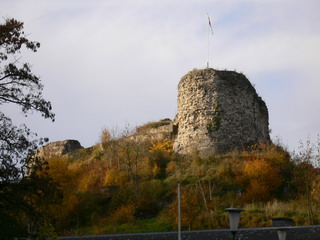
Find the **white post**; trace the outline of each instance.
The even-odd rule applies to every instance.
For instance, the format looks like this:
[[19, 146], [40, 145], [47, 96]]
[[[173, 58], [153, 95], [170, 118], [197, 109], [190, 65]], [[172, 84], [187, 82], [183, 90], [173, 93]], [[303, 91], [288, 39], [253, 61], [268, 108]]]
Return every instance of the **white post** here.
[[180, 203], [180, 183], [178, 183], [178, 240], [181, 240], [181, 218]]

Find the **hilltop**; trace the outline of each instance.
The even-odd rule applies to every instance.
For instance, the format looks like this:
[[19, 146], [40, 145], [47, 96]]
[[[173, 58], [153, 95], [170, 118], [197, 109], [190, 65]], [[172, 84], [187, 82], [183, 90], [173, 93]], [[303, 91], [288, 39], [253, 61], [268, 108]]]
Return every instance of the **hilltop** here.
[[[140, 141], [134, 141], [131, 136], [118, 139], [109, 139], [90, 148], [82, 148], [66, 154], [47, 159], [49, 166], [48, 173], [60, 187], [63, 192], [63, 198], [61, 204], [49, 206], [47, 211], [60, 235], [92, 234], [159, 231], [171, 231], [176, 229], [176, 208], [177, 204], [176, 191], [177, 183], [182, 182], [182, 223], [183, 229], [227, 228], [228, 224], [224, 208], [232, 206], [247, 209], [242, 215], [241, 227], [254, 227], [271, 226], [271, 218], [278, 217], [288, 217], [293, 219], [296, 225], [316, 224], [319, 220], [316, 210], [320, 203], [319, 194], [316, 189], [320, 181], [318, 170], [306, 161], [293, 159], [283, 147], [270, 144], [262, 145], [257, 145], [243, 152], [233, 151], [229, 153], [220, 155], [216, 154], [204, 157], [195, 152], [190, 155], [177, 155], [173, 150], [173, 143], [169, 138]], [[153, 128], [147, 130], [145, 125], [141, 128], [147, 132]]]
[[319, 224], [320, 194], [320, 186], [319, 169], [312, 165], [314, 158], [314, 149], [309, 146], [297, 156], [290, 155], [282, 144], [274, 144], [270, 141], [268, 125], [268, 108], [247, 78], [242, 74], [230, 71], [219, 71], [212, 69], [190, 71], [179, 82], [178, 111], [174, 120], [166, 119], [141, 125], [132, 133], [126, 130], [116, 138], [107, 130], [103, 130], [98, 144], [89, 148], [83, 148], [77, 140], [68, 140], [49, 144], [41, 149], [41, 153], [48, 163], [47, 173], [58, 185], [64, 194], [60, 204], [48, 205], [47, 214], [60, 235], [98, 234], [109, 233], [169, 231], [177, 229], [177, 205], [176, 188], [179, 181], [182, 186], [181, 200], [182, 206], [182, 226], [184, 230], [216, 228], [228, 228], [228, 223], [224, 209], [231, 206], [247, 209], [242, 215], [241, 227], [256, 227], [271, 226], [271, 217], [288, 217], [293, 219], [296, 225]]

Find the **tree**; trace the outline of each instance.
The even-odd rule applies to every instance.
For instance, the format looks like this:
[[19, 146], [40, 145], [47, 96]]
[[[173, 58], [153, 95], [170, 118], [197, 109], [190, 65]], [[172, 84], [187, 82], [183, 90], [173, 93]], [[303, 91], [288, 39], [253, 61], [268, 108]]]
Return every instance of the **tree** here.
[[295, 157], [295, 161], [296, 165], [294, 171], [294, 182], [299, 194], [301, 195], [300, 197], [306, 201], [305, 205], [307, 209], [308, 217], [309, 224], [313, 224], [314, 225], [318, 224], [318, 217], [316, 213], [316, 199], [312, 196], [316, 191], [313, 190], [313, 187], [317, 185], [317, 178], [319, 178], [319, 170], [315, 167], [319, 166], [320, 152], [320, 143], [319, 138], [317, 145], [313, 144], [310, 139], [307, 139], [306, 144], [300, 141], [299, 152]]
[[[204, 210], [203, 207], [202, 200], [200, 196], [200, 192], [195, 184], [189, 184], [187, 185], [182, 187], [181, 190], [181, 210], [180, 208], [181, 214], [181, 220], [182, 228], [185, 228], [189, 230], [189, 231], [195, 228], [199, 223], [199, 221], [198, 221], [202, 211]], [[172, 220], [173, 220], [174, 224], [178, 224], [177, 213], [178, 209], [177, 208], [177, 203], [178, 199], [175, 199], [171, 204], [168, 209], [168, 212], [166, 213], [166, 217], [170, 217], [174, 216]]]
[[[15, 236], [26, 236], [30, 230], [31, 223], [35, 223], [33, 219], [40, 220], [40, 207], [39, 202], [46, 200], [56, 190], [51, 180], [44, 174], [40, 174], [39, 170], [43, 170], [43, 162], [34, 155], [36, 149], [46, 141], [46, 139], [36, 139], [36, 134], [32, 133], [25, 125], [18, 127], [13, 125], [10, 118], [0, 111], [0, 231], [5, 239], [9, 239]], [[44, 118], [48, 118], [54, 121], [54, 115], [52, 112], [51, 103], [43, 98], [42, 94], [43, 86], [39, 77], [32, 73], [30, 63], [21, 63], [21, 50], [25, 48], [35, 53], [41, 45], [37, 42], [29, 40], [23, 30], [23, 23], [14, 19], [5, 19], [4, 23], [0, 23], [0, 106], [7, 104], [13, 104], [18, 105], [26, 116], [34, 111], [40, 113]], [[6, 228], [6, 222], [15, 227], [14, 231], [11, 231]], [[41, 230], [41, 225], [37, 227]], [[29, 229], [26, 226], [28, 223]]]
[[276, 189], [281, 185], [282, 181], [281, 177], [279, 173], [279, 170], [274, 167], [271, 163], [263, 159], [258, 158], [253, 160], [245, 162], [243, 171], [244, 173], [244, 177], [249, 183], [244, 195], [243, 198], [249, 202], [252, 201], [267, 201], [271, 200], [274, 196], [273, 195]]
[[[49, 118], [54, 122], [54, 115], [51, 111], [51, 103], [42, 97], [43, 86], [39, 77], [32, 73], [30, 64], [26, 63], [20, 63], [22, 47], [24, 47], [34, 52], [40, 47], [40, 43], [28, 40], [23, 30], [23, 23], [13, 19], [6, 19], [4, 24], [0, 24], [0, 105], [11, 103], [20, 106], [25, 116], [32, 111], [40, 112], [44, 118]], [[27, 156], [34, 151], [38, 144], [42, 142], [41, 140], [31, 140], [34, 136], [26, 126], [18, 127], [12, 125], [11, 119], [0, 112], [0, 156], [1, 160], [0, 175], [0, 181], [15, 181], [25, 174], [27, 165], [32, 163], [26, 162]]]

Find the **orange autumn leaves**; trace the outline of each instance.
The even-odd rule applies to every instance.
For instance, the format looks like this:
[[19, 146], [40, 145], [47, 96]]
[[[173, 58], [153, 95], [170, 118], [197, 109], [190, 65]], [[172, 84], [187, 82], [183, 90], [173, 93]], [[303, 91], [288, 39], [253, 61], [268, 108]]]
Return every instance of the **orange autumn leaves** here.
[[[241, 152], [234, 151], [225, 155], [215, 155], [207, 157], [202, 157], [196, 153], [188, 156], [176, 155], [172, 150], [172, 143], [169, 139], [155, 140], [142, 144], [137, 142], [124, 140], [112, 140], [106, 135], [106, 142], [91, 149], [85, 149], [73, 157], [49, 160], [49, 173], [59, 184], [64, 191], [64, 198], [62, 204], [51, 209], [51, 214], [60, 227], [60, 232], [67, 234], [78, 227], [85, 229], [90, 226], [98, 234], [119, 232], [118, 226], [139, 224], [140, 221], [150, 218], [165, 222], [169, 226], [166, 231], [176, 229], [176, 183], [181, 182], [181, 205], [183, 229], [223, 228], [227, 226], [223, 208], [231, 206], [244, 208], [253, 204], [267, 205], [275, 201], [280, 201], [291, 206], [291, 201], [299, 201], [305, 197], [308, 191], [314, 199], [313, 204], [319, 203], [319, 178], [306, 178], [316, 171], [312, 166], [301, 168], [305, 165], [296, 164], [284, 148], [273, 145], [262, 145], [256, 146], [249, 151]], [[249, 226], [258, 226], [263, 223], [255, 213], [248, 213], [254, 224]], [[302, 219], [306, 222], [300, 213], [295, 213], [297, 219]], [[308, 189], [303, 188], [309, 182]]]
[[264, 159], [256, 159], [249, 161], [245, 162], [243, 170], [244, 178], [248, 185], [243, 198], [249, 201], [267, 201], [273, 198], [273, 192], [282, 184], [283, 180], [281, 177], [279, 172], [276, 167], [272, 166], [272, 163], [268, 162]]
[[292, 164], [290, 160], [289, 156], [282, 151], [278, 151], [277, 146], [267, 145], [260, 145], [259, 148], [249, 152], [243, 152], [242, 156], [244, 159], [242, 167], [242, 171], [241, 180], [240, 180], [245, 187], [245, 191], [241, 197], [241, 200], [245, 202], [266, 202], [273, 199], [277, 193], [277, 189], [283, 185], [285, 181], [286, 174], [285, 172], [290, 169]]
[[165, 138], [164, 140], [152, 141], [151, 142], [151, 146], [149, 148], [149, 152], [153, 153], [157, 151], [162, 151], [168, 154], [171, 154], [173, 151], [173, 143], [171, 139]]

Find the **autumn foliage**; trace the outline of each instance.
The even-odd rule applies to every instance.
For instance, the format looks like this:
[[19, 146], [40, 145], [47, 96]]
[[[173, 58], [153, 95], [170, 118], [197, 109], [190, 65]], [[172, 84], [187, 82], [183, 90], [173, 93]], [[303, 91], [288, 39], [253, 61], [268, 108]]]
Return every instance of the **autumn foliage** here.
[[242, 227], [249, 227], [270, 226], [272, 217], [291, 217], [298, 224], [316, 224], [319, 220], [318, 214], [320, 208], [319, 188], [320, 184], [319, 171], [307, 158], [302, 159], [300, 155], [291, 156], [281, 145], [264, 145], [254, 146], [249, 150], [242, 152], [233, 151], [228, 154], [202, 157], [196, 152], [190, 156], [178, 156], [172, 150], [172, 141], [168, 139], [139, 142], [130, 140], [126, 138], [114, 139], [110, 138], [109, 133], [103, 132], [106, 138], [102, 138], [103, 143], [88, 149], [83, 149], [73, 155], [49, 160], [49, 174], [58, 183], [64, 194], [63, 202], [59, 205], [48, 205], [48, 210], [59, 234], [64, 235], [154, 231], [171, 231], [177, 229], [177, 182], [181, 183], [181, 200], [182, 226], [185, 230], [228, 227], [225, 211], [226, 207], [239, 207], [247, 209], [243, 216]]

